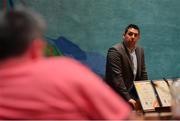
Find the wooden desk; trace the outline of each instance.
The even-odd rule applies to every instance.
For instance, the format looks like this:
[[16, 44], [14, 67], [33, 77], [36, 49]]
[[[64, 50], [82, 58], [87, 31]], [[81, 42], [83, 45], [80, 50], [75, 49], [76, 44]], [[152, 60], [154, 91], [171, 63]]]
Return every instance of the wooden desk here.
[[164, 108], [160, 108], [163, 110], [161, 110], [157, 108], [158, 110], [155, 112], [149, 112], [143, 113], [143, 111], [141, 105], [139, 101], [137, 101], [137, 104], [135, 110], [131, 113], [134, 113], [137, 117], [138, 120], [173, 120], [173, 119], [172, 115], [171, 110], [167, 110], [166, 108], [162, 109]]
[[146, 120], [172, 120], [172, 113], [170, 112], [164, 112], [160, 113], [156, 112], [152, 112], [150, 113], [145, 113], [143, 116], [145, 121]]
[[134, 116], [130, 119], [135, 120], [173, 120], [172, 115], [172, 113], [170, 112], [165, 112], [161, 113], [155, 112], [142, 113], [133, 111], [132, 113], [134, 113]]

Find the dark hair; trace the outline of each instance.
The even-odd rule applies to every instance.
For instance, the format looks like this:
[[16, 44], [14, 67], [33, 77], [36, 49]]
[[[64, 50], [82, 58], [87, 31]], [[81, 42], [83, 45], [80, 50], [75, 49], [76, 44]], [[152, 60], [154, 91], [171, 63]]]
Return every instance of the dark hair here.
[[124, 35], [125, 34], [128, 32], [128, 29], [133, 28], [137, 30], [138, 30], [138, 31], [140, 35], [140, 30], [138, 26], [134, 24], [129, 24], [125, 29]]
[[41, 16], [29, 9], [25, 8], [21, 6], [16, 7], [18, 8], [12, 8], [10, 12], [6, 13], [1, 12], [0, 15], [0, 60], [15, 56], [18, 56], [22, 54], [26, 51], [30, 44], [35, 38], [40, 37], [43, 35], [45, 27], [45, 22], [41, 17]]

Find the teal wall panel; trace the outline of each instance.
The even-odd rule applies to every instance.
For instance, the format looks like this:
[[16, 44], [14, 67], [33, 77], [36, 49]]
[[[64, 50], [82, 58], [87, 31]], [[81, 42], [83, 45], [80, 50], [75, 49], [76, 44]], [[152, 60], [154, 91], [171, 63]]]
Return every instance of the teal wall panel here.
[[[75, 43], [81, 48], [86, 51], [98, 52], [105, 56], [109, 47], [110, 47], [116, 43], [121, 41], [122, 34], [124, 29], [128, 24], [133, 23], [138, 25], [141, 29], [141, 39], [138, 43], [145, 48], [145, 55], [147, 67], [150, 79], [159, 79], [165, 77], [171, 78], [172, 77], [180, 77], [180, 54], [179, 50], [180, 46], [180, 18], [179, 14], [180, 8], [180, 0], [26, 0], [27, 5], [31, 7], [42, 14], [47, 21], [48, 25], [47, 36], [53, 38], [57, 38], [60, 36], [64, 36], [70, 40]], [[17, 4], [20, 0], [15, 0]]]

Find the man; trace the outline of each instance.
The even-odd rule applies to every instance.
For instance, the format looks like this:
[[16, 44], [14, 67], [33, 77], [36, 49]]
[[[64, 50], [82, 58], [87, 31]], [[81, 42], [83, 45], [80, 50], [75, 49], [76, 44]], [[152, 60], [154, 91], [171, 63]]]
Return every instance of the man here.
[[129, 24], [131, 25], [127, 26], [123, 35], [123, 41], [121, 44], [119, 43], [114, 46], [108, 50], [106, 68], [106, 79], [107, 83], [117, 91], [120, 95], [124, 97], [124, 99], [128, 101], [134, 107], [136, 107], [136, 103], [137, 95], [135, 89], [133, 85], [133, 81], [143, 80], [147, 80], [148, 78], [145, 65], [144, 55], [144, 51], [141, 47], [137, 46], [137, 43], [140, 38], [140, 30], [138, 26], [133, 24]]
[[130, 108], [128, 104], [108, 87], [104, 84], [100, 78], [79, 63], [71, 59], [65, 57], [47, 58], [43, 58], [44, 43], [42, 38], [45, 26], [45, 22], [38, 14], [23, 8], [19, 7], [11, 10], [10, 13], [5, 14], [1, 13], [0, 16], [0, 119], [77, 119], [126, 119], [130, 112]]

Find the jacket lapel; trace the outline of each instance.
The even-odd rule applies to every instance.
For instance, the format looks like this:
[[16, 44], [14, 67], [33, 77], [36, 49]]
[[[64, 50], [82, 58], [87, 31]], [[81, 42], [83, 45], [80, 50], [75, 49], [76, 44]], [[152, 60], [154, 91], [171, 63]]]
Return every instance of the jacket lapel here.
[[127, 59], [131, 69], [131, 70], [133, 74], [133, 64], [131, 60], [130, 55], [128, 51], [128, 50], [124, 44], [124, 41], [123, 43], [123, 49], [125, 54], [124, 54], [126, 58]]

